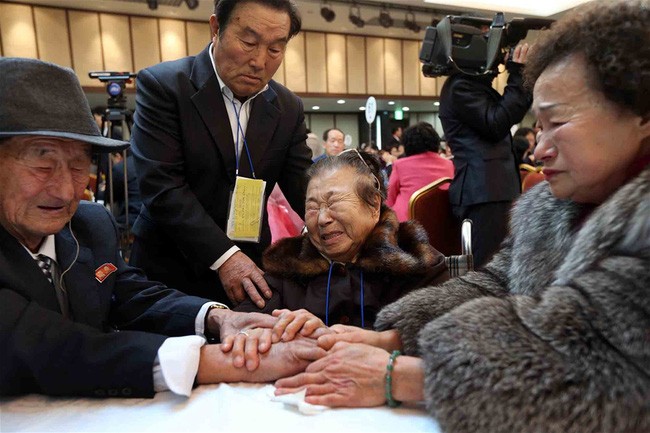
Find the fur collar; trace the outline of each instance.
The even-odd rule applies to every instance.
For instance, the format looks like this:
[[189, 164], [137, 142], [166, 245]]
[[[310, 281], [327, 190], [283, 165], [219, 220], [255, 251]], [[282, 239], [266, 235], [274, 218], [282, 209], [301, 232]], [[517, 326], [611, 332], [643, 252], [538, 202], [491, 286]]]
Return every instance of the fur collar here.
[[[414, 221], [399, 223], [394, 211], [382, 204], [379, 221], [369, 236], [360, 252], [359, 257], [355, 265], [367, 272], [391, 275], [417, 275], [424, 274], [439, 261], [440, 253], [429, 244], [426, 232], [420, 224]], [[321, 255], [311, 243], [306, 235], [283, 239], [272, 245], [264, 252], [263, 261], [265, 271], [280, 277], [294, 279], [314, 276], [327, 272], [331, 263]]]

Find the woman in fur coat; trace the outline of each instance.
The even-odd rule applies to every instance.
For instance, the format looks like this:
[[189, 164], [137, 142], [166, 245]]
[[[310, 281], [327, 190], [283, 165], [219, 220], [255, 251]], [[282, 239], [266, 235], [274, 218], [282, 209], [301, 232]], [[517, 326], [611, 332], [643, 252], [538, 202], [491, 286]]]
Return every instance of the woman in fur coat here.
[[[303, 236], [282, 239], [268, 248], [263, 257], [265, 277], [274, 294], [261, 310], [250, 299], [237, 306], [237, 311], [271, 312], [277, 309], [296, 310], [303, 309], [312, 313], [309, 326], [333, 325], [338, 323], [372, 328], [379, 310], [414, 289], [447, 280], [448, 274], [443, 255], [430, 246], [425, 229], [415, 221], [400, 223], [394, 212], [384, 204], [385, 191], [380, 178], [378, 160], [372, 156], [351, 150], [334, 157], [324, 159], [314, 164], [307, 173], [308, 179], [305, 220], [307, 231]], [[304, 325], [295, 322], [291, 328]], [[285, 314], [283, 321], [289, 317]]]
[[338, 333], [319, 337], [319, 345], [329, 350], [327, 356], [311, 364], [304, 373], [276, 382], [280, 394], [307, 386], [307, 402], [335, 406], [370, 406], [422, 399], [444, 432], [650, 432], [650, 120], [650, 4], [649, 0], [595, 1], [566, 16], [541, 37], [526, 65], [527, 80], [534, 85], [534, 109], [543, 129], [534, 157], [543, 162], [546, 180], [520, 197], [512, 212], [510, 234], [493, 260], [484, 269], [436, 286], [414, 291], [380, 311], [375, 325], [382, 333], [339, 326]]

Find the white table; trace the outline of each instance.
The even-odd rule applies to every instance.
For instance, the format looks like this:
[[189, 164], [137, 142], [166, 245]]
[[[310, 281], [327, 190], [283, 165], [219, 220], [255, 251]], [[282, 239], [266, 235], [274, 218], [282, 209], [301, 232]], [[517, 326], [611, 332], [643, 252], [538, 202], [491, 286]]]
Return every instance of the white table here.
[[0, 432], [191, 432], [276, 432], [281, 433], [302, 432], [428, 432], [441, 433], [438, 424], [428, 416], [421, 406], [402, 407], [394, 409], [384, 407], [357, 409], [340, 408], [327, 410], [315, 415], [303, 415], [291, 406], [270, 400], [266, 385], [252, 384], [223, 384], [197, 387], [189, 399], [168, 392], [158, 393], [154, 399], [123, 399], [55, 398], [38, 395], [31, 395], [14, 398], [1, 398], [0, 403]]

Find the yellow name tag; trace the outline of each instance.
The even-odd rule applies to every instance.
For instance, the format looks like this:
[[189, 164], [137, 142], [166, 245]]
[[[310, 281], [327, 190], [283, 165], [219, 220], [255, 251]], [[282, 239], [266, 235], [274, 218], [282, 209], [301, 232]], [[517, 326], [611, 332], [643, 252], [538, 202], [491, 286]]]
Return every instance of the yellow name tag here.
[[266, 182], [262, 180], [246, 178], [237, 176], [235, 186], [231, 197], [228, 222], [226, 234], [231, 240], [254, 242], [259, 242], [263, 215]]

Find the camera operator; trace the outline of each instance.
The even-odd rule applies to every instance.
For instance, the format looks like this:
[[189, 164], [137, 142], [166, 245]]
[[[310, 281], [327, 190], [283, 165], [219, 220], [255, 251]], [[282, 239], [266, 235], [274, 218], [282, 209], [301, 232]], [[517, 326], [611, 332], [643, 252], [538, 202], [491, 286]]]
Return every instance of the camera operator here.
[[454, 156], [455, 175], [449, 190], [453, 213], [460, 220], [468, 218], [473, 221], [472, 236], [474, 263], [477, 268], [486, 263], [497, 249], [507, 233], [508, 213], [513, 200], [520, 194], [520, 179], [512, 144], [511, 127], [522, 120], [532, 102], [532, 96], [523, 86], [522, 70], [529, 50], [528, 43], [514, 48], [512, 59], [505, 58], [509, 78], [502, 96], [491, 86], [496, 74], [473, 76], [459, 72], [451, 75], [446, 81], [441, 91], [440, 102], [440, 118], [445, 134]]

